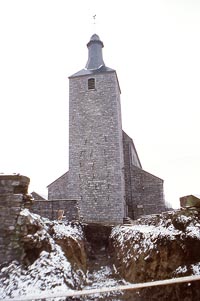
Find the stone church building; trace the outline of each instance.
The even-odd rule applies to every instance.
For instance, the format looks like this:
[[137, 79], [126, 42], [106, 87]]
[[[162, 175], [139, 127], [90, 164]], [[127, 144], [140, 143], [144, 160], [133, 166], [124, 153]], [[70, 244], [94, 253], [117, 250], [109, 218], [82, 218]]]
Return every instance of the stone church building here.
[[143, 215], [163, 212], [165, 209], [163, 190], [163, 180], [143, 170], [141, 163], [132, 139], [122, 130], [121, 114], [120, 93], [121, 93], [116, 71], [106, 66], [103, 60], [102, 49], [104, 46], [98, 35], [94, 34], [91, 38], [87, 45], [88, 49], [88, 60], [85, 68], [69, 77], [69, 171], [68, 171], [48, 186], [48, 199], [52, 201], [55, 200], [67, 200], [70, 207], [74, 203], [69, 200], [77, 200], [79, 211], [79, 217], [86, 222], [109, 223], [114, 224], [123, 223], [124, 218], [128, 217], [135, 219]]

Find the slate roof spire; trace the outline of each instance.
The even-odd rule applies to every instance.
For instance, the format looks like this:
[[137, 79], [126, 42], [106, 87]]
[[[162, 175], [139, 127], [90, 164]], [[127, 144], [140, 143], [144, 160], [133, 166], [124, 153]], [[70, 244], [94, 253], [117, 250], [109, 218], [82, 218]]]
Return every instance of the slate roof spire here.
[[98, 74], [104, 72], [115, 72], [115, 70], [110, 68], [106, 66], [103, 60], [102, 49], [104, 47], [103, 42], [102, 42], [97, 34], [93, 34], [90, 39], [91, 40], [87, 43], [88, 51], [88, 60], [86, 65], [85, 68], [77, 72], [69, 77], [70, 78], [78, 77], [81, 76]]
[[105, 64], [103, 60], [102, 49], [104, 47], [103, 42], [102, 42], [97, 34], [93, 34], [89, 41], [87, 45], [88, 49], [88, 60], [85, 68], [89, 70], [93, 70], [98, 69], [103, 66], [105, 66]]

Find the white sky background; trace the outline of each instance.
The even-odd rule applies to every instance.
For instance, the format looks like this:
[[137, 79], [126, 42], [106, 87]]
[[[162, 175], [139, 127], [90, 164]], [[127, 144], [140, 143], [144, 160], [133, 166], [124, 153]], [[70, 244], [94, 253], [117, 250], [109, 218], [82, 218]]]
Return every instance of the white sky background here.
[[[87, 61], [87, 43], [93, 33], [97, 33], [104, 43], [104, 60], [107, 66], [116, 69], [122, 92], [121, 99], [123, 128], [133, 139], [144, 169], [164, 179], [165, 198], [175, 206], [179, 205], [179, 197], [188, 194], [200, 194], [200, 140], [199, 136], [200, 68], [200, 0], [127, 0], [121, 1], [111, 0], [103, 1], [76, 0], [71, 1], [63, 0], [0, 0], [0, 127], [1, 131], [0, 172], [11, 173], [20, 173], [31, 178], [30, 192], [34, 190], [42, 194], [46, 194], [46, 186], [68, 170], [68, 76], [84, 68]], [[92, 25], [93, 14], [97, 14], [96, 26]]]

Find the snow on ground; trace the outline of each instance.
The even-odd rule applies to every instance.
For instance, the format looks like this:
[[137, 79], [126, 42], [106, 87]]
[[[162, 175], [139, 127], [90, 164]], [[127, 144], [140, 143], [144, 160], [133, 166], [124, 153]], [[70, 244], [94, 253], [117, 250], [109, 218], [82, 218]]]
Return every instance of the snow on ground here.
[[137, 254], [145, 253], [154, 248], [155, 246], [155, 242], [160, 238], [166, 237], [171, 240], [175, 240], [178, 235], [180, 235], [180, 231], [175, 229], [173, 225], [171, 225], [167, 228], [160, 226], [137, 225], [136, 225], [135, 225], [127, 227], [128, 226], [118, 226], [114, 228], [111, 234], [111, 238], [116, 238], [117, 236], [117, 241], [122, 248], [126, 241], [130, 240], [135, 242], [139, 241], [140, 243], [141, 244], [135, 243], [134, 243], [132, 247], [139, 253]]
[[[49, 225], [53, 223], [46, 219], [42, 218], [38, 215], [31, 213], [25, 208], [20, 215], [29, 218], [30, 223], [34, 224], [38, 223], [43, 226], [38, 232], [34, 234], [34, 238], [39, 235], [41, 240], [45, 239], [51, 247], [51, 251], [49, 252], [43, 250], [35, 261], [31, 264], [27, 266], [24, 266], [15, 261], [2, 268], [0, 272], [0, 294], [1, 298], [11, 297], [26, 296], [26, 295], [37, 296], [43, 293], [44, 291], [50, 294], [60, 293], [63, 291], [74, 289], [80, 286], [80, 277], [79, 273], [83, 276], [80, 270], [75, 272], [67, 258], [65, 256], [60, 246], [56, 244], [53, 238], [48, 232]], [[54, 235], [61, 237], [67, 236], [65, 237], [73, 236], [73, 238], [81, 238], [83, 234], [78, 225], [60, 225], [56, 220], [54, 223]]]
[[70, 263], [66, 259], [58, 245], [55, 248], [52, 253], [48, 253], [44, 251], [41, 253], [39, 258], [31, 265], [27, 269], [23, 267], [17, 262], [12, 262], [9, 266], [2, 269], [0, 275], [1, 279], [0, 290], [0, 294], [1, 298], [12, 297], [27, 296], [25, 295], [37, 296], [41, 294], [42, 292], [47, 291], [52, 294], [53, 293], [59, 292], [62, 290], [70, 289], [71, 285], [73, 287], [71, 267]]
[[81, 227], [77, 225], [73, 226], [72, 224], [65, 225], [67, 224], [57, 223], [59, 224], [55, 224], [52, 229], [53, 229], [55, 234], [54, 234], [53, 238], [61, 239], [65, 237], [70, 237], [74, 239], [79, 239], [79, 240], [83, 239], [83, 237], [84, 235]]
[[[148, 216], [142, 218], [136, 221], [135, 224], [128, 226], [118, 226], [114, 228], [111, 233], [111, 237], [119, 251], [121, 248], [123, 255], [123, 262], [126, 263], [131, 259], [136, 261], [142, 253], [143, 260], [148, 260], [152, 250], [159, 252], [157, 247], [161, 244], [165, 246], [165, 242], [170, 247], [170, 241], [177, 241], [180, 247], [189, 250], [187, 246], [187, 241], [191, 243], [195, 243], [199, 241], [200, 245], [200, 230], [199, 213], [190, 211], [177, 211], [172, 212], [167, 212], [162, 215]], [[194, 263], [197, 257], [196, 253], [190, 251], [192, 257], [188, 265], [179, 266], [174, 272], [174, 276], [185, 275], [200, 275], [200, 262]]]
[[[42, 250], [37, 259], [31, 264], [24, 266], [15, 261], [3, 267], [0, 272], [0, 298], [16, 297], [29, 295], [37, 297], [45, 293], [50, 295], [58, 293], [60, 295], [65, 292], [76, 289], [86, 289], [115, 286], [126, 283], [116, 275], [115, 267], [107, 265], [100, 266], [91, 272], [87, 272], [85, 276], [81, 270], [75, 271], [63, 252], [60, 246], [56, 243], [56, 239], [71, 238], [80, 241], [84, 239], [84, 235], [81, 226], [75, 223], [64, 223], [56, 221], [50, 221], [35, 214], [31, 213], [25, 208], [21, 213], [21, 218], [27, 218], [30, 224], [40, 226], [35, 234], [28, 234], [29, 238], [39, 242], [43, 241], [47, 242], [50, 247], [50, 251], [46, 250]], [[117, 242], [119, 247], [123, 248], [129, 241], [123, 261], [125, 262], [132, 258], [133, 254], [137, 255], [134, 259], [135, 261], [141, 253], [145, 253], [144, 260], [147, 259], [152, 249], [156, 249], [157, 242], [161, 239], [165, 239], [169, 241], [173, 241], [177, 239], [183, 239], [187, 236], [193, 239], [200, 239], [200, 225], [198, 217], [197, 218], [180, 214], [174, 217], [172, 213], [168, 218], [159, 218], [154, 222], [147, 218], [146, 224], [139, 221], [137, 224], [128, 226], [118, 226], [114, 227], [111, 233], [111, 239]], [[174, 272], [175, 277], [181, 275], [187, 274], [189, 269], [190, 274], [200, 275], [200, 262], [179, 266]], [[110, 293], [102, 295], [97, 294], [92, 296], [88, 299], [82, 299], [87, 301], [94, 300], [120, 300], [120, 295]], [[60, 297], [59, 300], [65, 300]]]
[[[90, 289], [108, 287], [112, 287], [124, 284], [126, 283], [125, 281], [121, 279], [117, 279], [117, 278], [113, 276], [113, 270], [114, 269], [109, 266], [101, 266], [99, 270], [97, 270], [92, 273], [87, 273], [87, 285], [83, 288], [86, 289]], [[120, 292], [115, 292], [117, 291], [113, 292], [110, 292], [101, 294], [97, 293], [91, 296], [88, 296], [87, 301], [94, 300], [107, 300], [107, 298], [111, 296], [112, 300], [120, 300], [122, 299], [118, 299], [117, 296], [121, 296], [123, 294]], [[113, 299], [113, 298], [117, 298], [116, 299]], [[112, 296], [116, 296], [114, 297], [112, 297]]]
[[[139, 223], [131, 226], [118, 226], [113, 229], [111, 235], [112, 239], [117, 237], [118, 242], [122, 247], [127, 240], [134, 241], [140, 240], [140, 246], [136, 244], [134, 246], [135, 250], [140, 247], [140, 251], [144, 252], [153, 248], [157, 239], [162, 238], [166, 238], [169, 240], [174, 240], [180, 237], [180, 235], [185, 235], [188, 237], [200, 239], [200, 224], [198, 219], [193, 216], [187, 216], [183, 214], [175, 215], [177, 213], [170, 212], [168, 219], [160, 217], [153, 225], [152, 216], [147, 217], [146, 222], [148, 224], [140, 224], [140, 220], [136, 221]], [[143, 218], [143, 223], [145, 220]]]
[[[50, 251], [44, 250], [41, 251], [37, 259], [31, 264], [25, 266], [15, 261], [3, 267], [0, 271], [0, 299], [13, 298], [26, 299], [26, 296], [30, 298], [42, 298], [42, 296], [63, 295], [67, 292], [79, 289], [86, 289], [115, 286], [126, 282], [124, 282], [118, 278], [113, 277], [113, 266], [99, 266], [91, 272], [87, 271], [86, 275], [80, 270], [74, 270], [70, 262], [66, 257], [60, 246], [55, 241], [69, 238], [78, 241], [83, 241], [84, 235], [80, 224], [65, 222], [51, 221], [36, 214], [31, 213], [28, 209], [23, 209], [20, 214], [21, 223], [28, 222], [28, 224], [34, 226], [38, 230], [34, 233], [27, 233], [26, 238], [31, 242], [47, 244]], [[113, 296], [112, 292], [104, 294], [96, 294], [89, 297], [88, 301], [91, 300], [104, 299]], [[65, 300], [65, 298], [60, 297], [55, 299], [55, 297], [51, 300]], [[120, 293], [115, 293], [114, 296], [121, 295]], [[119, 300], [115, 296], [113, 300]], [[83, 300], [87, 300], [83, 297], [82, 298]]]
[[194, 275], [200, 275], [200, 262], [197, 262], [197, 263], [189, 265], [186, 265], [180, 266], [175, 270], [174, 275], [178, 276], [182, 276], [187, 275], [188, 271], [189, 272]]

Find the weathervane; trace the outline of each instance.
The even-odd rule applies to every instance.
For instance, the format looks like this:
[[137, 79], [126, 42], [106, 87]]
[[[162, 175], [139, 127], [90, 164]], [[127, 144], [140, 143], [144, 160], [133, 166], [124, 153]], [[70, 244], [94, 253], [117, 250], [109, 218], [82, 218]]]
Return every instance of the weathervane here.
[[96, 15], [97, 14], [93, 15], [93, 23], [95, 26], [96, 22]]

